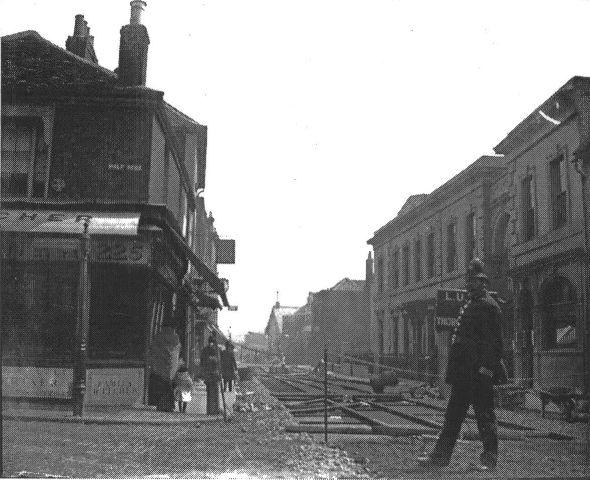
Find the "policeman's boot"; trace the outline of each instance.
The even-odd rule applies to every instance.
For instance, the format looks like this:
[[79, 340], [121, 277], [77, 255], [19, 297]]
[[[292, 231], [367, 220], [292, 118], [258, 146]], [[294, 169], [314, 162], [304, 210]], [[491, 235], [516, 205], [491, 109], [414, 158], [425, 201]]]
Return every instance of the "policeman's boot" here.
[[439, 438], [433, 450], [430, 454], [424, 452], [417, 458], [418, 464], [424, 468], [428, 468], [435, 469], [445, 467], [449, 465], [453, 446], [453, 442], [446, 438]]
[[497, 463], [497, 453], [488, 451], [484, 451], [480, 456], [480, 462], [476, 469], [482, 472], [491, 472], [495, 471]]

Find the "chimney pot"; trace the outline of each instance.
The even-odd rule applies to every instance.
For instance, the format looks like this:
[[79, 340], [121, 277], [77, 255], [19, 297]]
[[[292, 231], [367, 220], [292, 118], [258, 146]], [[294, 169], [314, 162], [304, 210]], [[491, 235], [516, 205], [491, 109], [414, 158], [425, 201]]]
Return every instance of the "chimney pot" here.
[[141, 0], [132, 0], [130, 3], [131, 8], [130, 23], [132, 25], [137, 25], [141, 24], [141, 18], [144, 7], [148, 5], [145, 1]]
[[78, 13], [75, 17], [75, 24], [73, 36], [85, 36], [84, 32], [85, 30], [85, 26], [84, 15]]

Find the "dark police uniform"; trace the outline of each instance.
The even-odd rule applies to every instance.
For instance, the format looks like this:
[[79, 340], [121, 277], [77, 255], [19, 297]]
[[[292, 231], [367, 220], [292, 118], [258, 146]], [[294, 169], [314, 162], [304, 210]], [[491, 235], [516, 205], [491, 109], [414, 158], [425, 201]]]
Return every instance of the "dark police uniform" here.
[[463, 422], [470, 404], [472, 404], [475, 412], [478, 428], [484, 449], [481, 458], [482, 464], [492, 467], [496, 465], [498, 449], [497, 424], [494, 409], [494, 399], [493, 384], [505, 383], [501, 358], [503, 349], [501, 330], [501, 310], [496, 302], [485, 289], [470, 293], [468, 300], [461, 309], [457, 325], [453, 333], [445, 381], [453, 386], [446, 412], [444, 424], [435, 447], [430, 457], [432, 463], [443, 466], [448, 464]]

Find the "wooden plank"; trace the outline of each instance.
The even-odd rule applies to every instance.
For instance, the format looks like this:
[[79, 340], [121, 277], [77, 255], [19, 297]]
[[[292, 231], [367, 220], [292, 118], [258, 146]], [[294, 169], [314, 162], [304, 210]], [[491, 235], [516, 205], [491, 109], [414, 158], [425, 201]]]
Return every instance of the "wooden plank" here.
[[[344, 424], [342, 425], [328, 424], [328, 433], [355, 434], [371, 434], [372, 430], [371, 426], [362, 424]], [[304, 424], [305, 425], [292, 424], [285, 427], [285, 432], [296, 433], [324, 433], [324, 425]]]

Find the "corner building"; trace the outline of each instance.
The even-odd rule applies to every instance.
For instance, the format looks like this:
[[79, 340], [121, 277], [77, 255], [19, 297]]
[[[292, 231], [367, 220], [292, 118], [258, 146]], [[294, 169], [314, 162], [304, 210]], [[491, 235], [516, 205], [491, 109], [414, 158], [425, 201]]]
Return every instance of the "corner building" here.
[[84, 16], [76, 16], [74, 34], [67, 39], [66, 49], [56, 46], [32, 30], [2, 37], [2, 147], [0, 227], [3, 397], [70, 399], [80, 295], [80, 239], [84, 218], [89, 218], [90, 249], [89, 266], [89, 321], [86, 403], [127, 404], [147, 402], [148, 354], [151, 340], [165, 322], [174, 322], [181, 338], [183, 358], [192, 369], [207, 331], [217, 330], [215, 310], [228, 303], [224, 281], [217, 277], [215, 248], [219, 239], [198, 192], [205, 188], [207, 129], [163, 100], [163, 93], [145, 86], [149, 39], [146, 27], [139, 22], [144, 2], [133, 0], [130, 24], [122, 26], [118, 73], [99, 66]]

